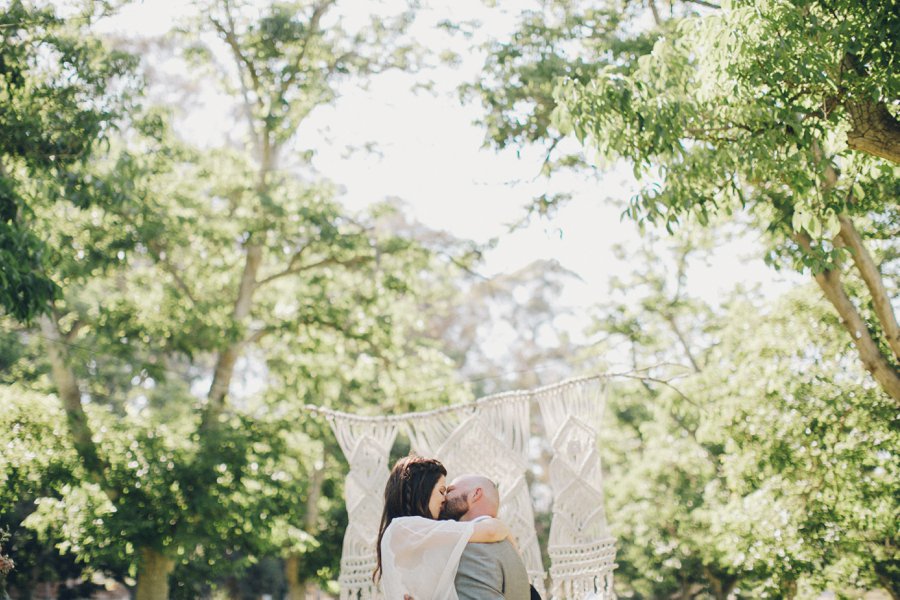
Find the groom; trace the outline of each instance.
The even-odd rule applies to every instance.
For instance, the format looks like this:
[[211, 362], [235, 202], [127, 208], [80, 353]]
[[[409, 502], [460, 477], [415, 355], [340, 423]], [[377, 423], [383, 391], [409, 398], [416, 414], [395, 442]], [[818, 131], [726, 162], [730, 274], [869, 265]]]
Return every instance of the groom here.
[[[523, 561], [509, 539], [496, 543], [469, 543], [461, 556], [455, 582], [456, 591], [460, 600], [528, 600], [532, 597], [527, 573]], [[497, 516], [499, 507], [499, 493], [494, 483], [485, 477], [477, 475], [463, 475], [454, 479], [446, 489], [445, 502], [439, 518], [466, 521], [473, 521], [480, 518]]]

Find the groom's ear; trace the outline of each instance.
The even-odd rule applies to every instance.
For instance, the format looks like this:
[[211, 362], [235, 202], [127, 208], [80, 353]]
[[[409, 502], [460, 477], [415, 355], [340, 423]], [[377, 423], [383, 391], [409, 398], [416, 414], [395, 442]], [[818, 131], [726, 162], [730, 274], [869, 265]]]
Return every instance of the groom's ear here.
[[477, 486], [473, 491], [470, 499], [470, 503], [480, 500], [484, 496], [483, 488]]

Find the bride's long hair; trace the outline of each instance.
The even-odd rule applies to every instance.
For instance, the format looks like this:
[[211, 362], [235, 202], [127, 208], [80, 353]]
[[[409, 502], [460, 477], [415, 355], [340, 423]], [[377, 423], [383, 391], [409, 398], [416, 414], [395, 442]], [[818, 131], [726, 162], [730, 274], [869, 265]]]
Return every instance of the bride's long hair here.
[[434, 488], [442, 476], [447, 476], [446, 468], [437, 460], [411, 455], [399, 459], [392, 469], [385, 488], [384, 497], [384, 506], [377, 541], [377, 566], [373, 574], [373, 580], [377, 582], [380, 578], [382, 567], [381, 542], [387, 528], [393, 519], [398, 517], [417, 516], [432, 518], [429, 508], [430, 498]]

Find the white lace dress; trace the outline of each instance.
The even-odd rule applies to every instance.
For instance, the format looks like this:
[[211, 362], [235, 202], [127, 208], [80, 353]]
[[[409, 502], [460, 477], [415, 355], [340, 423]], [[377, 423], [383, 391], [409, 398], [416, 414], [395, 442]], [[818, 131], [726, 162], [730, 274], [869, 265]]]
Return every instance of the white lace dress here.
[[416, 600], [458, 600], [454, 583], [460, 557], [474, 530], [474, 522], [441, 521], [419, 517], [401, 517], [393, 520], [386, 530], [381, 543], [382, 563], [382, 585], [386, 600], [403, 600], [405, 594]]

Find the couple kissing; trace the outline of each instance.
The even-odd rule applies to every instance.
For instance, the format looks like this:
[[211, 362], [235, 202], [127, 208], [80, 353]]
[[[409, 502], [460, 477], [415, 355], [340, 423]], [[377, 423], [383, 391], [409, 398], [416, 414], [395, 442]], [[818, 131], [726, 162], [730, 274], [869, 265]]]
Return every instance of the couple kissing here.
[[540, 597], [529, 584], [526, 570], [508, 526], [497, 518], [501, 498], [496, 485], [486, 477], [474, 474], [460, 475], [447, 484], [447, 470], [439, 461], [412, 455], [397, 460], [385, 486], [384, 503], [377, 544], [377, 565], [373, 578], [381, 583], [386, 600], [529, 600]]

